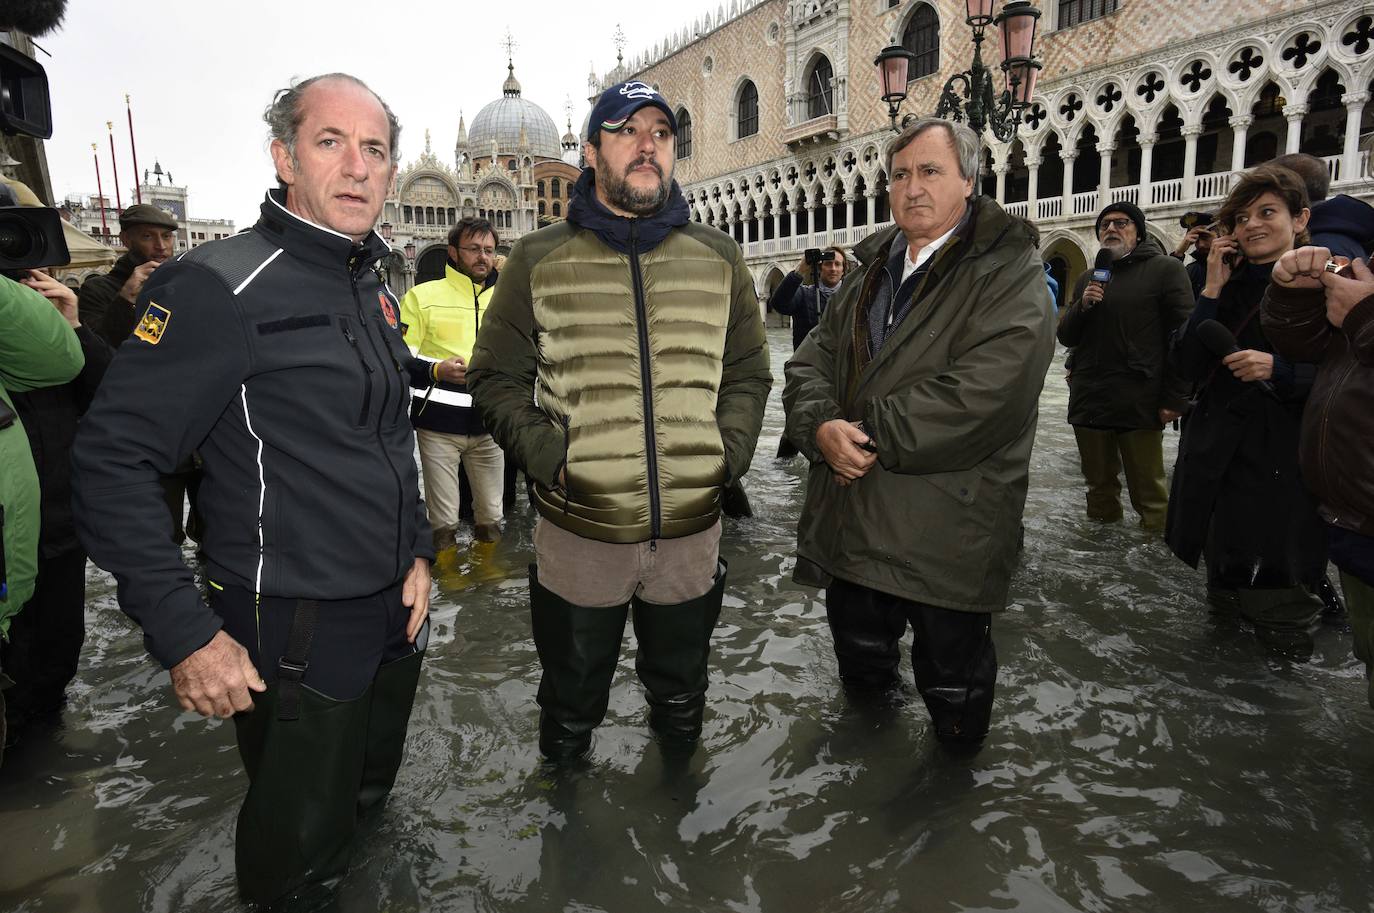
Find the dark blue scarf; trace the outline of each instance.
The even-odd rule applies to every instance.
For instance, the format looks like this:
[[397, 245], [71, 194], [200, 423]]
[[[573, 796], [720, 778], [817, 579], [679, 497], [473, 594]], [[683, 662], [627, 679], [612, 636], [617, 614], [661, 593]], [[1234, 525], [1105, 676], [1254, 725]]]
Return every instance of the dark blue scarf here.
[[690, 210], [676, 181], [672, 182], [668, 199], [659, 211], [650, 216], [633, 219], [618, 216], [605, 207], [596, 196], [594, 185], [594, 170], [586, 167], [575, 185], [567, 219], [577, 226], [594, 232], [605, 243], [618, 252], [628, 254], [631, 228], [634, 224], [638, 251], [642, 253], [653, 249], [675, 228], [689, 222]]

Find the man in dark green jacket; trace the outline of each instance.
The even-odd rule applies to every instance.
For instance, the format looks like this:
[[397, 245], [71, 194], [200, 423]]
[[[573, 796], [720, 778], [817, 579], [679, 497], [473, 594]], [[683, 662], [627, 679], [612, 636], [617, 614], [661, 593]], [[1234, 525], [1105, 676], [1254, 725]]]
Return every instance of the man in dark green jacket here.
[[841, 679], [852, 693], [887, 692], [898, 684], [899, 641], [909, 623], [914, 630], [914, 675], [942, 744], [976, 749], [988, 731], [997, 667], [989, 620], [1006, 602], [1026, 494], [1039, 395], [1053, 349], [1052, 310], [1045, 294], [1042, 265], [1024, 226], [988, 198], [972, 196], [978, 158], [978, 138], [964, 125], [931, 118], [915, 122], [892, 141], [888, 153], [891, 210], [897, 227], [867, 238], [854, 250], [863, 266], [847, 278], [818, 326], [786, 365], [787, 436], [812, 462], [798, 536], [797, 582], [824, 587]]
[[91, 327], [112, 346], [119, 347], [128, 337], [136, 324], [135, 307], [138, 296], [151, 273], [174, 253], [178, 223], [169, 213], [150, 204], [134, 204], [120, 214], [120, 241], [127, 251], [115, 263], [108, 273], [91, 277], [81, 287], [78, 304], [83, 323]]
[[1120, 473], [1124, 469], [1129, 497], [1144, 529], [1163, 534], [1168, 504], [1162, 450], [1163, 428], [1186, 409], [1187, 384], [1165, 367], [1168, 339], [1190, 316], [1194, 299], [1186, 269], [1147, 235], [1144, 214], [1129, 201], [1110, 204], [1097, 216], [1096, 229], [1101, 247], [1112, 255], [1111, 266], [1099, 277], [1090, 269], [1078, 280], [1070, 303], [1059, 315], [1058, 340], [1073, 349], [1068, 421], [1073, 426], [1087, 488], [1087, 517], [1111, 523], [1122, 518]]
[[718, 550], [722, 491], [746, 472], [756, 444], [771, 378], [762, 319], [750, 274], [737, 243], [713, 228], [689, 222], [686, 202], [673, 180], [675, 118], [663, 96], [645, 83], [629, 82], [606, 89], [591, 113], [584, 152], [589, 164], [576, 185], [567, 221], [525, 236], [514, 245], [478, 333], [466, 380], [487, 429], [534, 483], [536, 565], [530, 577], [533, 634], [544, 671], [539, 690], [541, 752], [556, 762], [574, 760], [589, 751], [593, 729], [603, 720], [630, 606], [639, 650], [635, 667], [648, 693], [651, 726], [667, 745], [692, 747], [702, 728], [710, 637], [721, 607], [726, 572]]

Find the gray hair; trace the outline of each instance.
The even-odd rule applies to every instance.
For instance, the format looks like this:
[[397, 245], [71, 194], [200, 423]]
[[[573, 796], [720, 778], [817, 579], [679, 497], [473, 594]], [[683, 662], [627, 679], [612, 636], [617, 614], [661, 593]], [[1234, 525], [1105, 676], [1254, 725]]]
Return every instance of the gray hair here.
[[980, 142], [978, 136], [965, 124], [940, 118], [928, 117], [918, 119], [907, 126], [889, 142], [886, 152], [886, 168], [889, 178], [892, 173], [892, 162], [896, 155], [914, 141], [922, 133], [931, 128], [944, 128], [951, 143], [955, 150], [961, 178], [967, 180], [976, 178], [979, 171]]
[[338, 72], [318, 75], [304, 80], [293, 80], [290, 86], [278, 91], [262, 116], [269, 127], [269, 140], [282, 142], [288, 151], [294, 164], [298, 164], [296, 149], [299, 129], [305, 115], [302, 102], [306, 90], [319, 82], [337, 80], [350, 82], [372, 94], [384, 111], [389, 130], [388, 143], [391, 162], [395, 166], [399, 161], [399, 137], [401, 128], [398, 119], [383, 99], [360, 79], [349, 74]]

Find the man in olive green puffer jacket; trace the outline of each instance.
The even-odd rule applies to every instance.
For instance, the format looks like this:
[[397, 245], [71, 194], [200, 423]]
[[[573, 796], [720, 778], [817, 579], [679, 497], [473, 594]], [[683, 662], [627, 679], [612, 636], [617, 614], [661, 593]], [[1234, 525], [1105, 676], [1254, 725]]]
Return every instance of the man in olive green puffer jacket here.
[[737, 244], [720, 231], [689, 222], [687, 204], [673, 180], [675, 118], [663, 97], [644, 83], [630, 82], [608, 88], [592, 111], [584, 150], [589, 166], [577, 183], [567, 221], [523, 237], [512, 249], [476, 341], [466, 380], [487, 428], [534, 482], [536, 564], [530, 576], [533, 633], [544, 671], [539, 690], [541, 751], [556, 762], [576, 759], [589, 751], [592, 731], [603, 718], [630, 605], [639, 651], [635, 666], [648, 693], [651, 726], [667, 743], [690, 748], [701, 732], [710, 638], [723, 599], [725, 571], [718, 550], [722, 491], [748, 470], [772, 381], [761, 315], [753, 283]]
[[787, 436], [812, 463], [799, 527], [796, 581], [826, 588], [826, 605], [841, 679], [850, 692], [885, 694], [898, 685], [899, 643], [909, 624], [915, 632], [912, 653], [915, 681], [931, 714], [937, 739], [949, 746], [975, 748], [988, 732], [997, 670], [990, 615], [1005, 608], [1025, 500], [1040, 390], [1053, 352], [1053, 319], [1039, 258], [1024, 226], [988, 198], [973, 195], [979, 140], [967, 126], [927, 118], [911, 125], [889, 145], [889, 194], [896, 227], [872, 235], [854, 249], [863, 266], [847, 277], [820, 323], [786, 365]]

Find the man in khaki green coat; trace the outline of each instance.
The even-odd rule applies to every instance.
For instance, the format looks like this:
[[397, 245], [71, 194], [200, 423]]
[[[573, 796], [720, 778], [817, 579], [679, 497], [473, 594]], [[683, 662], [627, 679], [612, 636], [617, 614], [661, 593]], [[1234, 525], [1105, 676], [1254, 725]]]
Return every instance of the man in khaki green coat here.
[[592, 109], [584, 151], [588, 165], [577, 184], [567, 221], [525, 236], [514, 246], [481, 327], [466, 377], [486, 427], [534, 483], [536, 564], [529, 574], [533, 633], [543, 670], [539, 691], [541, 752], [558, 763], [585, 756], [608, 707], [609, 691], [630, 606], [638, 647], [636, 669], [648, 695], [651, 727], [668, 747], [691, 749], [701, 733], [710, 638], [722, 604], [726, 568], [719, 558], [721, 494], [747, 470], [756, 444], [771, 377], [762, 321], [754, 286], [737, 243], [715, 229], [689, 222], [687, 204], [673, 179], [675, 120], [670, 105], [649, 85], [633, 81], [608, 88]]
[[1040, 392], [1053, 349], [1053, 317], [1040, 261], [1024, 226], [988, 198], [971, 195], [978, 162], [978, 138], [964, 125], [924, 118], [893, 139], [888, 151], [889, 198], [896, 226], [866, 239], [854, 249], [863, 266], [846, 278], [819, 325], [786, 365], [787, 436], [812, 462], [800, 524], [795, 580], [824, 588], [841, 680], [853, 696], [883, 694], [898, 687], [899, 640], [911, 625], [914, 675], [942, 744], [975, 750], [988, 731], [997, 666], [990, 630], [991, 614], [1004, 608], [1015, 560]]

